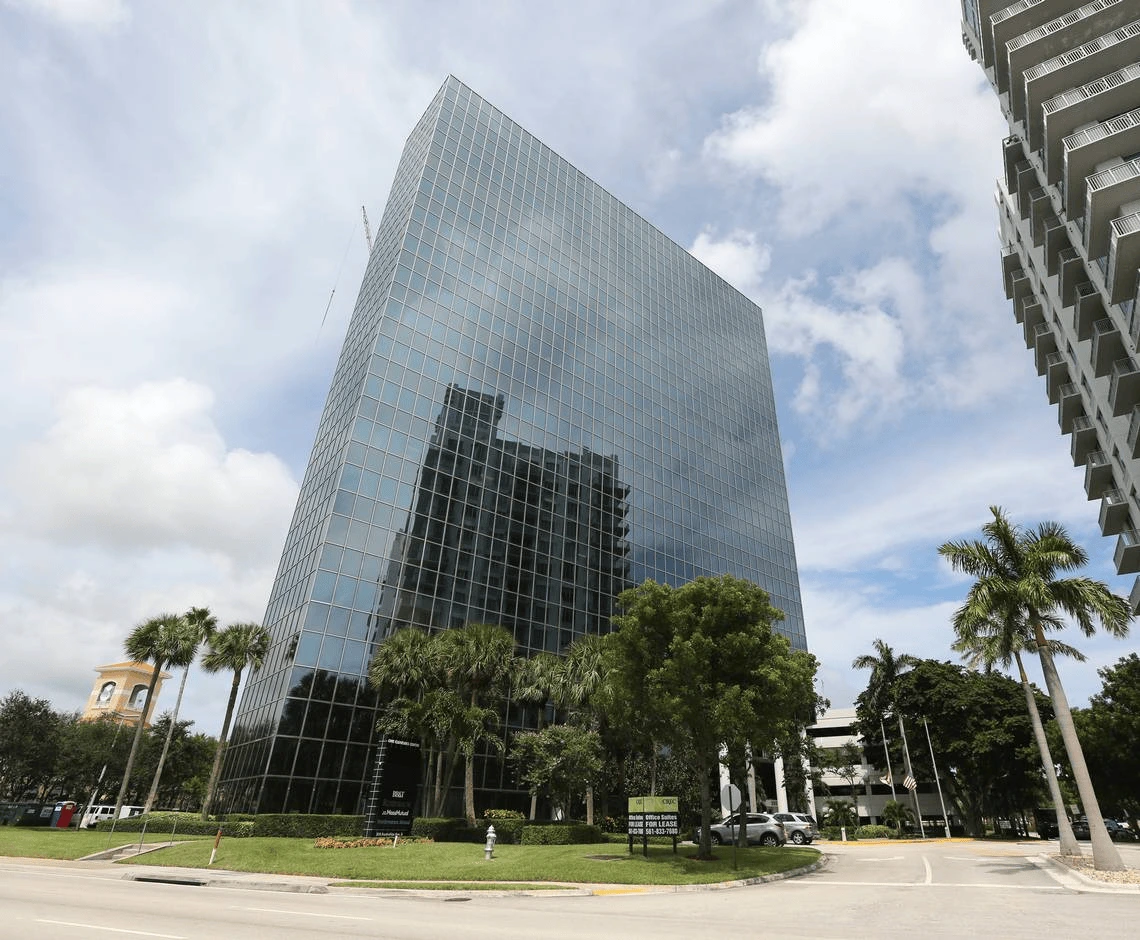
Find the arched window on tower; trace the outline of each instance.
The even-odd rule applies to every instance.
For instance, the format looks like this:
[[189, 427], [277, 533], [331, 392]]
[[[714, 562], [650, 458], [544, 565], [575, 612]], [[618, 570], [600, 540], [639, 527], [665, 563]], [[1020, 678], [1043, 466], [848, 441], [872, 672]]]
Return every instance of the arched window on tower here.
[[104, 705], [109, 704], [114, 694], [117, 684], [113, 681], [107, 681], [101, 687], [97, 699], [97, 704]]
[[140, 684], [133, 688], [128, 704], [128, 708], [141, 711], [146, 703], [148, 685]]

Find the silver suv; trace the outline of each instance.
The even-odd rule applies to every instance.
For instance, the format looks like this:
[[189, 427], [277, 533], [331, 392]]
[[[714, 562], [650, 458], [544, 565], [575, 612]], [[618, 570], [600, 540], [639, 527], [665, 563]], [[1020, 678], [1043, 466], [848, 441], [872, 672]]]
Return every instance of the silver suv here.
[[802, 813], [777, 813], [773, 814], [774, 818], [783, 824], [789, 840], [797, 845], [809, 844], [819, 836], [812, 816]]
[[[778, 846], [786, 843], [787, 835], [783, 824], [771, 815], [759, 813], [746, 815], [748, 844], [758, 844], [766, 846]], [[735, 841], [740, 814], [734, 814], [718, 822], [714, 822], [710, 827], [710, 838], [713, 845], [730, 844]], [[693, 840], [699, 843], [701, 836], [701, 828], [697, 827]]]

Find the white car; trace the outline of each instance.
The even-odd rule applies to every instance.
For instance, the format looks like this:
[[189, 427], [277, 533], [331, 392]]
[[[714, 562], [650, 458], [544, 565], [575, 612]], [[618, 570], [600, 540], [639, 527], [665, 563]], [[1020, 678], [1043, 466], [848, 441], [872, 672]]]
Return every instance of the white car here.
[[[84, 829], [93, 828], [97, 823], [111, 820], [114, 816], [115, 806], [111, 805], [93, 805], [85, 811], [78, 827]], [[119, 816], [120, 819], [129, 818], [142, 814], [144, 807], [131, 805], [122, 805]]]

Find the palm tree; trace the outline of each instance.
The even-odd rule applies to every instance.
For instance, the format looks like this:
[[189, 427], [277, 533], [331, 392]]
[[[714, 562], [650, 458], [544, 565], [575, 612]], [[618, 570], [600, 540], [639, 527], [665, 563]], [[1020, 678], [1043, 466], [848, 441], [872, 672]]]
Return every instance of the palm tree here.
[[[545, 723], [547, 706], [556, 699], [561, 681], [563, 662], [562, 658], [548, 652], [540, 652], [525, 660], [520, 666], [513, 691], [516, 700], [535, 705], [537, 730], [541, 731]], [[529, 816], [531, 820], [536, 819], [538, 790], [532, 789]]]
[[894, 706], [894, 683], [901, 674], [919, 663], [919, 659], [909, 654], [896, 655], [891, 647], [881, 639], [875, 639], [873, 646], [878, 655], [866, 654], [856, 657], [851, 665], [853, 669], [870, 669], [871, 673], [867, 687], [867, 697], [870, 710], [881, 715]]
[[[600, 733], [601, 710], [593, 706], [593, 700], [606, 681], [607, 676], [606, 643], [603, 636], [588, 635], [580, 638], [571, 645], [556, 674], [555, 701], [566, 708], [584, 713], [589, 729]], [[592, 825], [594, 816], [593, 787], [591, 782], [586, 785], [586, 823]], [[656, 750], [653, 759], [656, 763]]]
[[938, 549], [954, 569], [976, 578], [964, 603], [971, 619], [979, 621], [1016, 612], [1037, 650], [1055, 714], [1090, 828], [1094, 865], [1097, 870], [1125, 870], [1123, 862], [1107, 832], [1045, 630], [1063, 615], [1072, 619], [1086, 636], [1094, 635], [1097, 624], [1115, 637], [1127, 636], [1131, 614], [1127, 600], [1111, 592], [1105, 583], [1085, 577], [1057, 577], [1087, 565], [1087, 553], [1073, 541], [1061, 525], [1047, 521], [1028, 531], [1012, 524], [998, 506], [989, 507], [994, 519], [981, 527], [985, 541], [948, 541]]
[[208, 818], [222, 764], [222, 760], [228, 739], [229, 730], [243, 671], [248, 668], [255, 672], [262, 666], [271, 642], [271, 635], [260, 623], [233, 623], [211, 636], [208, 641], [208, 648], [202, 660], [202, 666], [205, 671], [212, 673], [228, 670], [233, 672], [233, 679], [222, 728], [218, 741], [210, 777], [201, 811], [202, 819]]
[[487, 732], [499, 721], [494, 707], [503, 696], [511, 680], [518, 674], [520, 661], [516, 655], [513, 635], [502, 626], [473, 623], [460, 628], [446, 630], [440, 635], [443, 669], [450, 686], [464, 696], [465, 710], [458, 718], [456, 736], [465, 759], [465, 813], [469, 825], [475, 826], [474, 779], [474, 757], [479, 741], [485, 739], [501, 750], [503, 743], [498, 737], [491, 738]]
[[[953, 649], [963, 654], [963, 658], [971, 668], [991, 669], [996, 665], [1006, 668], [1016, 662], [1050, 794], [1057, 816], [1060, 850], [1062, 855], [1082, 855], [1066, 813], [1051, 753], [1037, 706], [1035, 695], [1024, 668], [1020, 654], [1023, 649], [1035, 647], [1035, 642], [1026, 622], [1019, 619], [1017, 611], [994, 612], [980, 620], [966, 605], [956, 612], [953, 623], [957, 634]], [[1056, 639], [1049, 639], [1049, 644], [1052, 655], [1066, 655], [1083, 662], [1085, 658], [1080, 651]], [[1051, 629], [1059, 629], [1062, 625], [1057, 617], [1042, 617]]]
[[892, 826], [901, 834], [903, 826], [912, 823], [914, 819], [914, 814], [906, 805], [896, 800], [891, 800], [886, 802], [879, 816], [884, 824]]
[[150, 812], [156, 799], [161, 778], [179, 713], [190, 666], [202, 642], [207, 641], [214, 631], [217, 625], [216, 617], [205, 607], [193, 607], [182, 617], [193, 635], [192, 649], [188, 649], [189, 657], [185, 663], [172, 661], [168, 664], [174, 666], [180, 665], [184, 666], [173, 714], [167, 732], [149, 792], [144, 805], [144, 813]]
[[171, 614], [162, 614], [145, 621], [134, 628], [124, 642], [125, 653], [134, 661], [154, 663], [144, 703], [136, 728], [116, 802], [115, 813], [113, 819], [117, 820], [125, 800], [133, 768], [152, 704], [155, 689], [164, 666], [189, 664], [193, 657], [193, 634], [182, 616]]

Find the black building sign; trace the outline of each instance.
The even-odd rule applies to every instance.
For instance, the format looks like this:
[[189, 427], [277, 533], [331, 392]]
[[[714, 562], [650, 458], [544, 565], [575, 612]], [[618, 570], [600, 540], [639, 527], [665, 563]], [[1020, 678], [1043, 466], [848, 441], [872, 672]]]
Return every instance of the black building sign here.
[[390, 835], [405, 835], [410, 832], [414, 818], [414, 811], [420, 781], [421, 767], [420, 744], [389, 738], [382, 738], [379, 745], [376, 765], [366, 812], [365, 836]]

